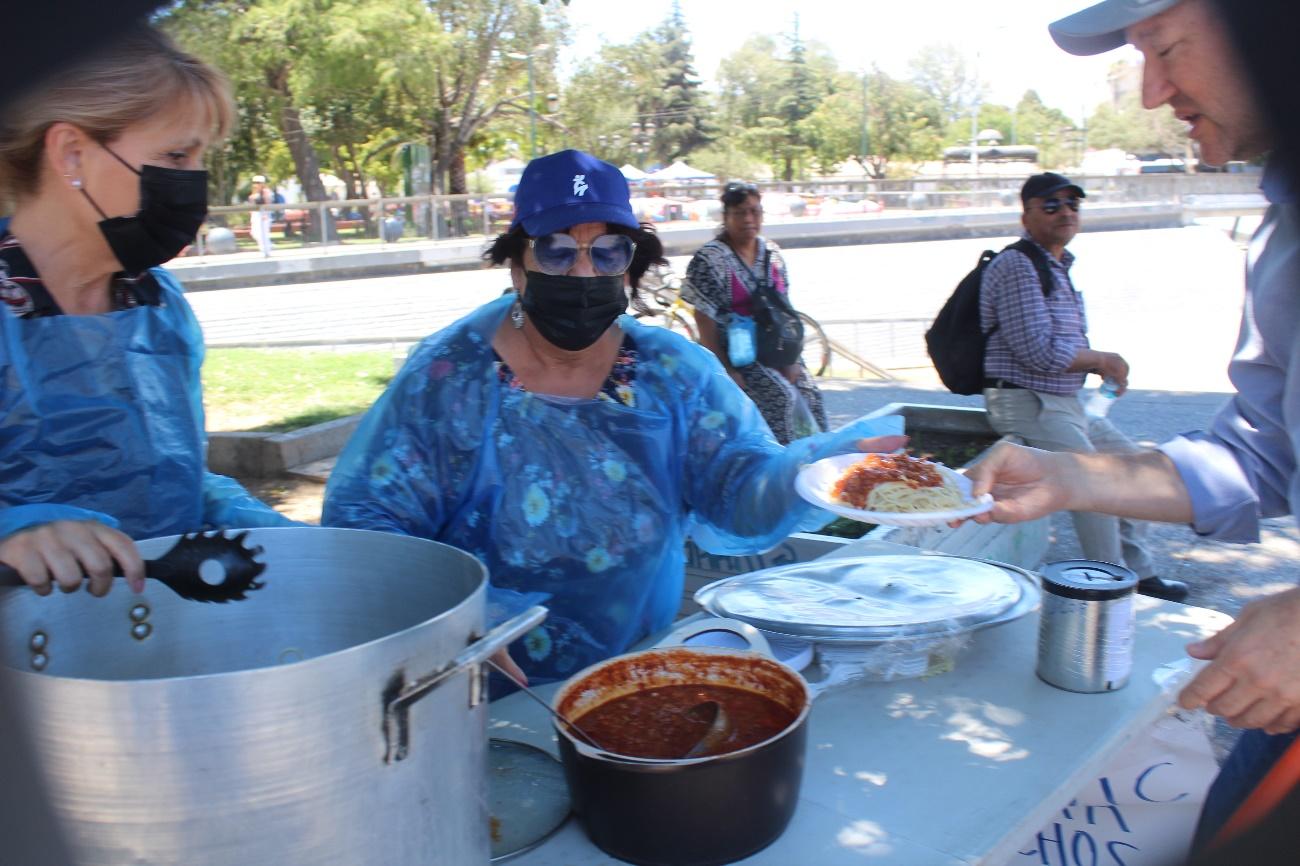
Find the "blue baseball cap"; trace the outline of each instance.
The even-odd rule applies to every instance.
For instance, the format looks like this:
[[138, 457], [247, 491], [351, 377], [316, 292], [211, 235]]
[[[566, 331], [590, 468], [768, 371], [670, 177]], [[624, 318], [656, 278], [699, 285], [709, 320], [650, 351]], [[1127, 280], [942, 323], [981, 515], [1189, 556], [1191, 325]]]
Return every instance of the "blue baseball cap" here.
[[534, 159], [524, 169], [515, 194], [515, 209], [511, 230], [521, 224], [529, 236], [538, 237], [585, 222], [604, 222], [638, 229], [639, 223], [631, 207], [628, 182], [618, 168], [585, 152], [569, 149]]
[[1126, 29], [1177, 5], [1182, 0], [1104, 0], [1099, 3], [1050, 24], [1049, 31], [1055, 42], [1068, 53], [1082, 56], [1100, 54], [1126, 44]]

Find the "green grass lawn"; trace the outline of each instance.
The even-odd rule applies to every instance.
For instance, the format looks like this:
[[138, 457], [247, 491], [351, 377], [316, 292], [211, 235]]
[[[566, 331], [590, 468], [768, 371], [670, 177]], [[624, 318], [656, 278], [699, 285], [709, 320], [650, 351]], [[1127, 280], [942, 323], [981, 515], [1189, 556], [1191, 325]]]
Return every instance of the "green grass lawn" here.
[[209, 349], [202, 373], [208, 430], [221, 431], [283, 432], [365, 411], [382, 392], [395, 371], [392, 354], [387, 351], [346, 352], [262, 349]]

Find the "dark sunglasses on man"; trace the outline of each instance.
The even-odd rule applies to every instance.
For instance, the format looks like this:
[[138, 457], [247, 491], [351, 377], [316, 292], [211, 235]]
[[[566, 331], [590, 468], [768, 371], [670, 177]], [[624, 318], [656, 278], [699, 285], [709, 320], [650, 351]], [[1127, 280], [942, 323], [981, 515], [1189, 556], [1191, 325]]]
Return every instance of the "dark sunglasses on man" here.
[[631, 264], [636, 246], [635, 242], [627, 235], [612, 233], [600, 235], [587, 244], [580, 244], [568, 233], [556, 232], [528, 240], [540, 272], [552, 275], [565, 275], [575, 266], [579, 252], [587, 250], [594, 271], [599, 275], [610, 276], [626, 273]]
[[1038, 207], [1045, 213], [1049, 215], [1055, 214], [1064, 206], [1077, 213], [1080, 209], [1081, 205], [1080, 199], [1074, 198], [1060, 199], [1053, 197], [1044, 200]]
[[759, 194], [759, 189], [756, 184], [740, 181], [732, 181], [727, 183], [724, 189], [724, 195], [739, 193], [743, 193], [747, 195]]

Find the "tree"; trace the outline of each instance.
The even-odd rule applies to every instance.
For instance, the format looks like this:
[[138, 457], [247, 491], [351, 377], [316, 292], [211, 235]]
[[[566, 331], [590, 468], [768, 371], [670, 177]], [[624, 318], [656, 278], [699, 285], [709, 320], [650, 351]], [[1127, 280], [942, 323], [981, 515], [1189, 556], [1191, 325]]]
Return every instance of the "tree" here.
[[1167, 157], [1181, 157], [1186, 153], [1190, 139], [1186, 137], [1185, 125], [1170, 111], [1150, 111], [1142, 108], [1139, 94], [1131, 93], [1122, 97], [1117, 105], [1101, 104], [1088, 121], [1088, 145], [1097, 148], [1117, 148], [1136, 155], [1161, 155]]
[[543, 45], [554, 47], [564, 39], [559, 11], [543, 12], [530, 0], [401, 0], [412, 10], [411, 25], [401, 30], [397, 48], [387, 57], [378, 59], [381, 76], [394, 82], [409, 105], [413, 106], [430, 149], [435, 193], [467, 193], [465, 153], [475, 135], [495, 120], [510, 116], [525, 117], [538, 106], [529, 106], [528, 68], [530, 56], [535, 80], [531, 95], [545, 94], [553, 83], [554, 50], [537, 48]]
[[957, 47], [949, 43], [933, 43], [923, 47], [909, 63], [911, 82], [932, 98], [938, 106], [942, 120], [946, 124], [962, 116], [969, 116], [970, 107], [985, 97], [985, 89], [972, 70], [968, 68], [964, 55]]
[[757, 126], [761, 117], [775, 115], [786, 77], [786, 71], [779, 57], [779, 51], [775, 38], [765, 35], [752, 36], [730, 55], [720, 62], [718, 78], [719, 93], [718, 97], [719, 113], [725, 127], [731, 129], [746, 129]]
[[865, 156], [865, 165], [873, 177], [882, 178], [886, 176], [889, 165], [895, 162], [920, 162], [938, 157], [941, 151], [943, 110], [933, 97], [915, 84], [894, 79], [876, 67], [868, 77], [870, 153]]
[[1025, 92], [1015, 109], [1018, 142], [1025, 144], [1032, 144], [1038, 147], [1040, 165], [1046, 168], [1058, 167], [1067, 162], [1066, 153], [1068, 146], [1061, 138], [1062, 131], [1070, 129], [1076, 124], [1062, 111], [1045, 105], [1036, 91], [1031, 89]]
[[693, 66], [691, 44], [679, 3], [674, 0], [671, 15], [656, 32], [660, 48], [660, 64], [663, 71], [662, 88], [656, 100], [657, 127], [654, 144], [656, 154], [667, 162], [682, 158], [711, 141], [715, 134], [699, 79]]
[[311, 119], [304, 120], [304, 105], [297, 99], [295, 72], [320, 65], [319, 48], [325, 40], [331, 0], [183, 0], [166, 12], [164, 20], [182, 43], [199, 53], [218, 52], [216, 63], [228, 72], [245, 93], [252, 91], [250, 105], [262, 110], [288, 148], [305, 197], [316, 202], [327, 198], [320, 177], [320, 166], [310, 136]]
[[792, 33], [789, 39], [790, 47], [783, 92], [776, 103], [776, 118], [780, 125], [774, 128], [772, 124], [766, 124], [770, 132], [774, 132], [772, 139], [776, 147], [776, 154], [782, 165], [781, 178], [787, 181], [793, 180], [796, 163], [812, 156], [811, 135], [803, 122], [817, 109], [824, 92], [809, 66], [804, 45], [799, 33], [799, 19], [796, 13]]
[[[657, 123], [656, 106], [660, 97], [663, 70], [659, 62], [659, 48], [652, 33], [648, 31], [637, 36], [630, 45], [603, 45], [598, 55], [581, 65], [573, 75], [564, 97], [561, 118], [573, 145], [615, 163], [641, 161], [633, 146], [632, 122]], [[653, 159], [660, 159], [658, 150], [651, 147], [645, 155]]]

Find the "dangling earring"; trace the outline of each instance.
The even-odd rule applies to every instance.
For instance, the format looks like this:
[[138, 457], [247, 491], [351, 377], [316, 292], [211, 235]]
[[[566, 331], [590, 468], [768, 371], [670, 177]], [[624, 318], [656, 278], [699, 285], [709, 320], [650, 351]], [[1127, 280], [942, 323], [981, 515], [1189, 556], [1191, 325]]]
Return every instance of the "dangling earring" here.
[[[75, 177], [70, 179], [70, 184], [72, 188], [77, 189], [82, 189], [82, 181], [80, 177]], [[63, 176], [67, 178], [71, 176], [66, 174]]]
[[523, 329], [525, 318], [522, 308], [521, 300], [517, 297], [511, 309], [510, 316], [514, 329]]

